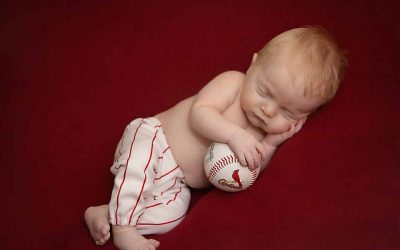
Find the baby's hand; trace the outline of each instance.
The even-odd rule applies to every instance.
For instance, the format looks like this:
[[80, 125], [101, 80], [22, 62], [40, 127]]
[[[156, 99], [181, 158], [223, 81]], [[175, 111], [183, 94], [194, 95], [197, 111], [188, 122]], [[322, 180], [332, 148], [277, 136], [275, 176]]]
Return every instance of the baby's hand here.
[[289, 129], [288, 131], [278, 134], [267, 134], [264, 140], [268, 145], [277, 147], [278, 146], [288, 139], [290, 138], [299, 131], [300, 131], [305, 122], [306, 122], [307, 118], [304, 118], [300, 120], [295, 124], [292, 124]]
[[230, 137], [227, 144], [231, 149], [237, 156], [241, 165], [244, 166], [248, 166], [249, 170], [253, 170], [260, 166], [261, 161], [265, 159], [266, 155], [266, 151], [264, 149], [264, 145], [259, 142], [254, 136], [242, 129], [240, 129]]

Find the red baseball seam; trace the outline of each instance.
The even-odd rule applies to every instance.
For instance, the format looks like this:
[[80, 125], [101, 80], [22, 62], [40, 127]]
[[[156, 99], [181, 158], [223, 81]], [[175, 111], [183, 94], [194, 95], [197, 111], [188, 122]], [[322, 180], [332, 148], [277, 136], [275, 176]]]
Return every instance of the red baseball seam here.
[[225, 156], [217, 161], [212, 167], [209, 173], [208, 177], [210, 181], [215, 178], [215, 177], [220, 170], [226, 166], [231, 164], [234, 163], [238, 162], [238, 159], [236, 155], [227, 155], [229, 156]]
[[254, 184], [255, 181], [258, 175], [258, 173], [255, 169], [254, 171], [253, 169], [252, 174], [251, 180], [248, 186], [249, 187]]
[[[212, 167], [209, 173], [208, 177], [210, 181], [212, 181], [221, 169], [230, 164], [235, 163], [239, 161], [236, 155], [228, 155], [217, 161]], [[250, 187], [255, 181], [257, 177], [257, 171], [255, 170], [252, 171], [252, 176], [249, 185], [246, 187]]]

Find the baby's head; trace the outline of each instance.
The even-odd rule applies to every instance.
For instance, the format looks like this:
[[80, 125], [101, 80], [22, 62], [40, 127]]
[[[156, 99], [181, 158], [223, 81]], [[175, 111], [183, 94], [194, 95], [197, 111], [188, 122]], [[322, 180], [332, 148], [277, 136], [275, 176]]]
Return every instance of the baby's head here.
[[253, 58], [252, 64], [247, 72], [244, 86], [241, 96], [242, 107], [252, 123], [270, 133], [279, 133], [287, 130], [291, 124], [307, 116], [320, 106], [333, 98], [338, 88], [347, 60], [332, 36], [322, 27], [304, 27], [287, 31], [275, 37], [262, 48]]
[[323, 28], [318, 26], [314, 27], [308, 26], [306, 27], [293, 29], [282, 33], [275, 37], [262, 48], [258, 53], [256, 63], [261, 63], [281, 57], [285, 62], [287, 70], [291, 77], [294, 84], [303, 86], [304, 90], [305, 97], [320, 97], [323, 104], [333, 98], [337, 90], [343, 74], [344, 69], [347, 64], [347, 61], [343, 53], [339, 48], [335, 40], [331, 34]]

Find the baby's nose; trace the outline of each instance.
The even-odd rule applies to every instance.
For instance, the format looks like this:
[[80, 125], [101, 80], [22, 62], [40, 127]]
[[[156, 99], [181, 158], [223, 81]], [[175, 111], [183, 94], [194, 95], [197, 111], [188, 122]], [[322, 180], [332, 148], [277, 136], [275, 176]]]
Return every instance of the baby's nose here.
[[270, 117], [274, 117], [276, 114], [276, 107], [272, 104], [268, 105], [265, 105], [261, 107], [261, 109], [266, 116]]

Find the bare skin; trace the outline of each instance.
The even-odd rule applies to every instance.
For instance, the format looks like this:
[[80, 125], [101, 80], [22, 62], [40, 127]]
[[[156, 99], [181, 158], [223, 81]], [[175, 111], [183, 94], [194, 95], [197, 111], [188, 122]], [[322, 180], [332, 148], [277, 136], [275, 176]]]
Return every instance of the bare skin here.
[[92, 237], [96, 244], [97, 245], [103, 245], [107, 242], [110, 237], [110, 225], [108, 219], [108, 205], [101, 205], [103, 206], [94, 207], [90, 207], [86, 209], [84, 217]]
[[159, 242], [153, 239], [147, 239], [138, 233], [134, 227], [130, 226], [112, 226], [113, 236], [113, 240], [114, 244], [118, 249], [125, 250], [153, 250], [157, 248], [160, 244]]
[[[232, 150], [239, 158], [241, 164], [253, 169], [261, 165], [263, 170], [275, 153], [276, 147], [291, 137], [301, 129], [308, 115], [314, 111], [321, 103], [319, 99], [308, 99], [302, 96], [302, 90], [289, 85], [286, 71], [274, 70], [280, 66], [278, 61], [269, 66], [271, 73], [266, 80], [263, 74], [264, 70], [260, 65], [254, 63], [257, 59], [256, 54], [251, 66], [246, 75], [239, 72], [226, 72], [218, 76], [208, 84], [196, 95], [183, 100], [173, 107], [155, 116], [161, 121], [165, 134], [176, 161], [183, 171], [186, 184], [193, 188], [204, 188], [210, 185], [201, 166], [208, 147], [212, 141], [227, 143]], [[159, 242], [146, 239], [138, 233], [133, 226], [113, 226], [113, 240], [118, 249], [154, 249], [159, 246]], [[108, 223], [107, 205], [88, 209], [85, 215], [86, 221], [93, 238], [97, 244], [104, 244], [109, 238], [110, 226], [106, 231]], [[269, 92], [274, 92], [271, 96]]]
[[[126, 226], [112, 226], [113, 236], [113, 241], [115, 245], [118, 249], [124, 250], [149, 249], [155, 249], [161, 244], [157, 241], [152, 239], [147, 239], [142, 236], [136, 231], [134, 227]], [[93, 239], [97, 245], [104, 245], [110, 238], [110, 225], [108, 219], [108, 205], [101, 205], [103, 206], [92, 207], [88, 208], [85, 212], [85, 220], [90, 232]]]

